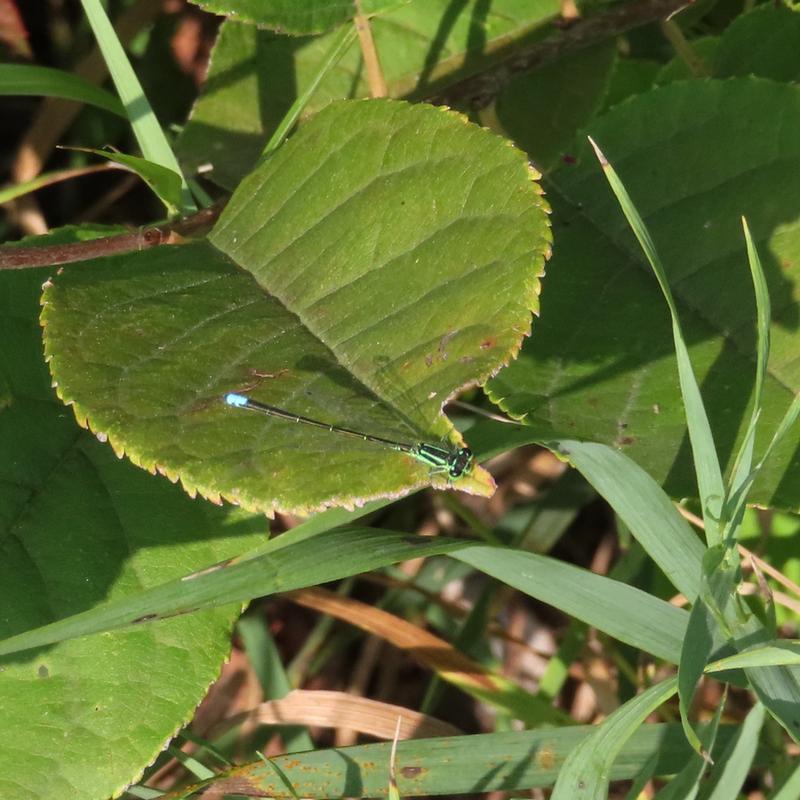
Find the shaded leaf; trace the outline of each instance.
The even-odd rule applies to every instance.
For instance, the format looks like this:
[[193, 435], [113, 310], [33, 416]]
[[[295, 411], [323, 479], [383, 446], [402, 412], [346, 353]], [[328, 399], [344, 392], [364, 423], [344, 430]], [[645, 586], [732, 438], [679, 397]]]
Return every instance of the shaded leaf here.
[[[800, 89], [762, 80], [747, 78], [675, 84], [636, 96], [596, 121], [591, 131], [621, 175], [654, 238], [673, 290], [723, 466], [731, 463], [747, 424], [753, 373], [755, 310], [739, 219], [746, 214], [773, 299], [772, 346], [756, 453], [760, 454], [800, 384], [800, 362], [796, 359], [798, 306], [791, 287], [800, 266], [800, 193], [790, 176], [800, 164], [800, 141], [792, 133], [800, 124]], [[560, 434], [606, 442], [623, 448], [674, 496], [695, 495], [688, 450], [667, 312], [624, 219], [585, 143], [575, 149], [576, 164], [554, 173], [549, 198], [555, 205], [556, 261], [551, 267], [543, 319], [518, 360], [489, 383], [490, 395], [506, 410], [540, 431], [540, 439]], [[800, 450], [796, 439], [785, 438], [763, 470], [750, 500], [787, 507], [800, 507]]]
[[741, 76], [751, 74], [779, 81], [791, 82], [800, 79], [800, 66], [796, 57], [800, 42], [800, 14], [788, 6], [780, 3], [755, 6], [747, 13], [736, 17], [720, 38], [713, 62], [714, 75], [720, 77]]
[[[190, 501], [181, 491], [116, 459], [111, 451], [81, 430], [53, 393], [41, 353], [41, 332], [37, 321], [38, 299], [47, 269], [0, 273], [0, 373], [6, 381], [0, 400], [0, 542], [0, 637], [4, 638], [109, 600], [122, 600], [148, 587], [254, 546], [264, 536], [264, 520]], [[0, 796], [21, 800], [44, 800], [56, 794], [65, 800], [112, 796], [133, 780], [158, 753], [179, 726], [189, 719], [229, 652], [231, 627], [240, 606], [229, 606], [105, 636], [91, 636], [0, 659]], [[64, 231], [47, 237], [47, 243], [92, 238], [92, 225], [75, 233]], [[136, 708], [136, 725], [131, 725], [131, 708]]]
[[[295, 0], [191, 0], [195, 4], [212, 13], [224, 15], [238, 21], [250, 23], [273, 30], [279, 33], [296, 35], [321, 33], [350, 20], [356, 15], [356, 2], [341, 2], [341, 0], [303, 0], [299, 3]], [[408, 0], [360, 0], [363, 14], [373, 14], [410, 1]]]
[[585, 126], [597, 111], [604, 98], [615, 62], [615, 48], [607, 42], [595, 46], [579, 50], [569, 58], [560, 60], [530, 74], [523, 74], [513, 79], [496, 100], [495, 110], [503, 130], [530, 155], [537, 167], [546, 174], [552, 168], [558, 165], [564, 154], [564, 147], [569, 144], [577, 130]]
[[[267, 139], [298, 95], [307, 88], [338, 33], [295, 39], [260, 30], [254, 26], [227, 22], [221, 28], [214, 50], [204, 91], [179, 139], [178, 149], [186, 166], [212, 165], [211, 177], [219, 184], [231, 189], [253, 167]], [[372, 19], [371, 28], [391, 97], [418, 97], [479, 69], [517, 45], [538, 35], [541, 24], [559, 14], [558, 4], [552, 0], [494, 0], [491, 4], [478, 0], [455, 3], [450, 0], [428, 0], [399, 5], [396, 9]], [[333, 100], [370, 96], [359, 48], [353, 47], [327, 76], [306, 109], [305, 116], [311, 116]]]

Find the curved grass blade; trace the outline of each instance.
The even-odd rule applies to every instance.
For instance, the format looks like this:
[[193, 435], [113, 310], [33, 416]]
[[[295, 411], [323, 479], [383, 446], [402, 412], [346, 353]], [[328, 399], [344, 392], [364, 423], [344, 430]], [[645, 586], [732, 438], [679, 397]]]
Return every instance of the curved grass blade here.
[[677, 689], [677, 680], [672, 678], [651, 687], [616, 710], [605, 720], [570, 753], [559, 774], [551, 800], [603, 800], [607, 798], [612, 766], [624, 745], [638, 730], [649, 714], [671, 697]]
[[29, 95], [55, 97], [85, 103], [110, 112], [127, 120], [126, 111], [119, 99], [109, 92], [77, 75], [56, 69], [34, 65], [12, 64], [0, 64], [0, 95]]
[[671, 315], [673, 336], [689, 435], [691, 442], [707, 540], [710, 547], [720, 542], [720, 523], [725, 492], [716, 448], [708, 419], [683, 335], [676, 305], [663, 267], [650, 234], [620, 179], [595, 142], [589, 138], [607, 179], [657, 279]]
[[[552, 785], [568, 755], [597, 728], [589, 726], [570, 727], [466, 736], [402, 741], [397, 745], [398, 789], [403, 796], [444, 795], [520, 790]], [[271, 759], [299, 796], [311, 798], [380, 797], [386, 793], [386, 773], [375, 765], [387, 764], [392, 743], [384, 743], [292, 754]], [[623, 743], [608, 775], [610, 780], [631, 779], [654, 757], [656, 774], [672, 774], [680, 770], [691, 753], [678, 724], [641, 725], [635, 737]], [[251, 795], [289, 800], [292, 796], [282, 779], [259, 761], [236, 767], [205, 784], [191, 787], [192, 793], [212, 784], [219, 793]], [[727, 743], [737, 728], [729, 726], [720, 729], [719, 743]], [[164, 800], [177, 800], [177, 792], [164, 795]]]
[[551, 558], [511, 549], [476, 545], [459, 551], [453, 551], [450, 555], [511, 586], [599, 629], [620, 640], [674, 663], [678, 662], [688, 620], [688, 613], [631, 586], [590, 572]]
[[247, 556], [203, 569], [196, 573], [146, 590], [133, 597], [107, 603], [44, 626], [18, 634], [0, 641], [0, 656], [81, 636], [132, 626], [205, 608], [246, 601], [257, 597], [323, 583], [367, 571], [410, 558], [441, 554], [469, 546], [465, 542], [365, 529], [340, 530], [337, 535], [308, 540], [253, 557]]
[[81, 0], [85, 13], [94, 33], [134, 132], [145, 159], [173, 171], [181, 177], [182, 195], [182, 212], [187, 213], [197, 210], [179, 164], [161, 128], [109, 19], [99, 0]]

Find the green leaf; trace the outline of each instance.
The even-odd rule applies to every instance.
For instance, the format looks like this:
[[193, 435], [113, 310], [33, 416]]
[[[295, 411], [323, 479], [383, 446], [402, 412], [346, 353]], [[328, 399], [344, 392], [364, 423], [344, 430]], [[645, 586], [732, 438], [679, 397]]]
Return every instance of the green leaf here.
[[552, 800], [605, 800], [608, 796], [609, 783], [612, 766], [624, 744], [639, 730], [648, 716], [675, 693], [677, 686], [676, 678], [671, 678], [649, 688], [617, 709], [572, 751], [562, 767], [552, 795]]
[[[672, 59], [661, 67], [655, 78], [655, 84], [664, 85], [672, 82], [698, 78], [693, 69], [694, 65], [690, 65], [681, 54], [676, 54]], [[692, 39], [689, 44], [695, 60], [707, 74], [713, 71], [712, 65], [720, 42], [720, 37], [709, 35]]]
[[[789, 176], [800, 169], [800, 141], [792, 132], [800, 128], [800, 89], [751, 78], [672, 84], [632, 98], [593, 123], [590, 131], [622, 173], [659, 250], [674, 294], [723, 465], [730, 465], [748, 423], [754, 360], [755, 306], [740, 227], [741, 215], [747, 216], [773, 298], [782, 298], [771, 323], [772, 346], [760, 423], [765, 431], [775, 430], [800, 383], [797, 325], [798, 306], [791, 289], [800, 269], [800, 191]], [[518, 359], [488, 384], [490, 394], [507, 412], [533, 426], [541, 439], [565, 435], [615, 444], [648, 471], [674, 497], [695, 496], [668, 318], [646, 264], [588, 148], [580, 141], [573, 152], [577, 162], [554, 173], [547, 197], [554, 206], [554, 238], [559, 243], [548, 273], [547, 310]], [[749, 501], [781, 507], [800, 508], [800, 466], [795, 457], [795, 444], [785, 437], [756, 481]], [[769, 119], [769, 133], [758, 126]], [[757, 459], [765, 444], [757, 443]]]
[[[0, 395], [0, 542], [0, 635], [4, 638], [109, 600], [121, 601], [148, 587], [253, 547], [264, 535], [264, 519], [191, 501], [179, 490], [115, 458], [111, 450], [80, 430], [54, 395], [41, 353], [41, 333], [37, 320], [41, 285], [51, 270], [35, 269], [0, 273], [0, 374], [7, 383]], [[89, 637], [0, 658], [0, 796], [21, 800], [70, 799], [113, 796], [142, 772], [183, 722], [188, 721], [229, 652], [231, 626], [240, 609], [238, 604], [123, 632]], [[75, 233], [63, 231], [47, 237], [48, 242], [91, 238], [89, 225]], [[131, 709], [136, 709], [136, 725], [131, 725]], [[114, 758], [98, 756], [112, 749]]]
[[[764, 624], [758, 616], [750, 611], [730, 588], [740, 580], [738, 561], [731, 555], [737, 551], [728, 550], [726, 559], [720, 559], [720, 567], [711, 573], [712, 561], [705, 566], [711, 577], [709, 584], [710, 592], [706, 594], [707, 603], [735, 649], [745, 651], [760, 645], [770, 645], [774, 638], [774, 616]], [[796, 742], [800, 742], [800, 722], [797, 711], [800, 706], [800, 667], [789, 664], [744, 667], [745, 674], [756, 696]], [[709, 595], [714, 598], [713, 602], [708, 602]]]
[[[448, 480], [407, 455], [369, 442], [223, 405], [225, 392], [239, 391], [297, 414], [401, 442], [458, 442], [451, 424], [441, 414], [442, 403], [463, 387], [483, 381], [513, 356], [530, 327], [549, 239], [546, 208], [523, 154], [493, 135], [442, 109], [383, 101], [334, 104], [307, 125], [240, 186], [211, 235], [212, 243], [157, 249], [72, 267], [44, 291], [47, 354], [63, 400], [74, 405], [78, 418], [143, 467], [180, 479], [188, 491], [226, 498], [252, 509], [305, 511], [333, 504], [351, 505], [428, 484], [447, 487]], [[456, 482], [457, 488], [482, 493], [492, 490], [487, 474], [477, 469]]]
[[649, 475], [624, 454], [598, 443], [540, 439], [533, 428], [483, 421], [469, 429], [470, 440], [478, 452], [490, 457], [506, 450], [534, 443], [548, 447], [561, 458], [569, 461], [609, 503], [651, 557], [676, 587], [691, 600], [699, 594], [704, 547], [683, 518], [679, 515], [666, 495]]
[[[352, 19], [356, 13], [356, 3], [337, 0], [250, 0], [192, 0], [192, 2], [209, 12], [226, 16], [238, 21], [251, 23], [283, 34], [304, 35], [322, 33]], [[409, 2], [409, 0], [360, 0], [363, 13], [369, 15]]]
[[[226, 21], [221, 28], [213, 53], [206, 85], [178, 142], [178, 149], [187, 168], [211, 165], [210, 177], [220, 185], [232, 189], [257, 161], [265, 142], [297, 97], [307, 89], [338, 35], [335, 31], [323, 36], [294, 39], [250, 26]], [[542, 24], [560, 13], [555, 0], [472, 0], [456, 4], [449, 0], [427, 0], [399, 5], [396, 10], [371, 19], [371, 26], [390, 96], [419, 98], [461, 77], [475, 72], [520, 44], [540, 35]], [[359, 48], [353, 47], [326, 77], [304, 111], [304, 117], [311, 116], [336, 99], [370, 96]]]
[[696, 753], [705, 756], [700, 739], [691, 724], [689, 716], [697, 684], [702, 676], [714, 644], [714, 635], [717, 629], [716, 619], [711, 613], [703, 599], [698, 596], [692, 607], [685, 637], [682, 645], [678, 676], [679, 708], [682, 726], [688, 741]]
[[320, 84], [335, 66], [353, 43], [357, 37], [357, 32], [355, 26], [347, 26], [341, 28], [337, 35], [331, 41], [330, 48], [321, 61], [317, 71], [311, 78], [295, 100], [273, 132], [262, 152], [261, 159], [268, 157], [281, 146], [314, 95]]
[[769, 800], [795, 800], [800, 793], [800, 763], [798, 763], [784, 784], [774, 794], [770, 796]]
[[607, 89], [602, 108], [603, 112], [633, 95], [650, 90], [661, 67], [659, 62], [650, 59], [629, 57], [624, 57], [618, 53], [615, 59], [611, 75], [609, 77]]
[[[769, 712], [784, 728], [796, 743], [800, 743], [800, 722], [797, 712], [800, 707], [800, 668], [796, 665], [767, 665], [769, 666], [745, 667], [745, 673], [757, 697], [765, 706]], [[757, 635], [745, 635], [739, 641], [753, 641]], [[766, 639], [766, 635], [761, 633], [762, 644]]]
[[120, 102], [114, 95], [81, 77], [64, 71], [40, 66], [16, 64], [0, 64], [0, 95], [29, 95], [57, 97], [93, 105], [127, 119], [125, 110]]
[[682, 649], [679, 667], [679, 705], [682, 724], [688, 740], [696, 752], [705, 759], [710, 761], [710, 757], [691, 725], [689, 714], [697, 684], [702, 676], [709, 657], [715, 646], [715, 639], [729, 641], [732, 637], [729, 620], [737, 618], [737, 600], [735, 596], [741, 577], [737, 555], [727, 544], [719, 544], [704, 553], [702, 567], [702, 588], [700, 596], [695, 599]]

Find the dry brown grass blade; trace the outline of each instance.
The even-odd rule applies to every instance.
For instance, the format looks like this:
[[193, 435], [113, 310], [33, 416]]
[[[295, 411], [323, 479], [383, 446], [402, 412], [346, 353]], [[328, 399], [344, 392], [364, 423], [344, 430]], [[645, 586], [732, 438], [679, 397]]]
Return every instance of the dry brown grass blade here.
[[444, 679], [463, 685], [472, 685], [485, 691], [495, 690], [494, 676], [478, 664], [454, 648], [448, 642], [429, 632], [390, 613], [353, 599], [340, 596], [323, 589], [313, 588], [287, 593], [288, 598], [299, 604], [342, 620], [378, 637], [403, 650], [415, 660], [438, 673]]
[[242, 724], [289, 725], [301, 725], [331, 728], [343, 728], [383, 739], [392, 740], [400, 719], [400, 739], [421, 738], [462, 735], [461, 731], [456, 727], [432, 717], [403, 707], [361, 697], [354, 697], [342, 692], [326, 690], [294, 690], [282, 699], [265, 702], [250, 712], [237, 714], [220, 721], [209, 734], [207, 738], [215, 738], [231, 728]]

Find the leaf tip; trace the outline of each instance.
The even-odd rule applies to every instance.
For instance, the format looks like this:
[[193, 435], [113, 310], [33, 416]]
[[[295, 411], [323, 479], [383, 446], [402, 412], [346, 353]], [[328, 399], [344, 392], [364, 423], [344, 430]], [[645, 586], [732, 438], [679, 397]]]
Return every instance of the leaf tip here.
[[604, 169], [608, 167], [609, 163], [604, 154], [597, 144], [591, 136], [586, 136], [593, 149], [598, 160], [600, 164]]

